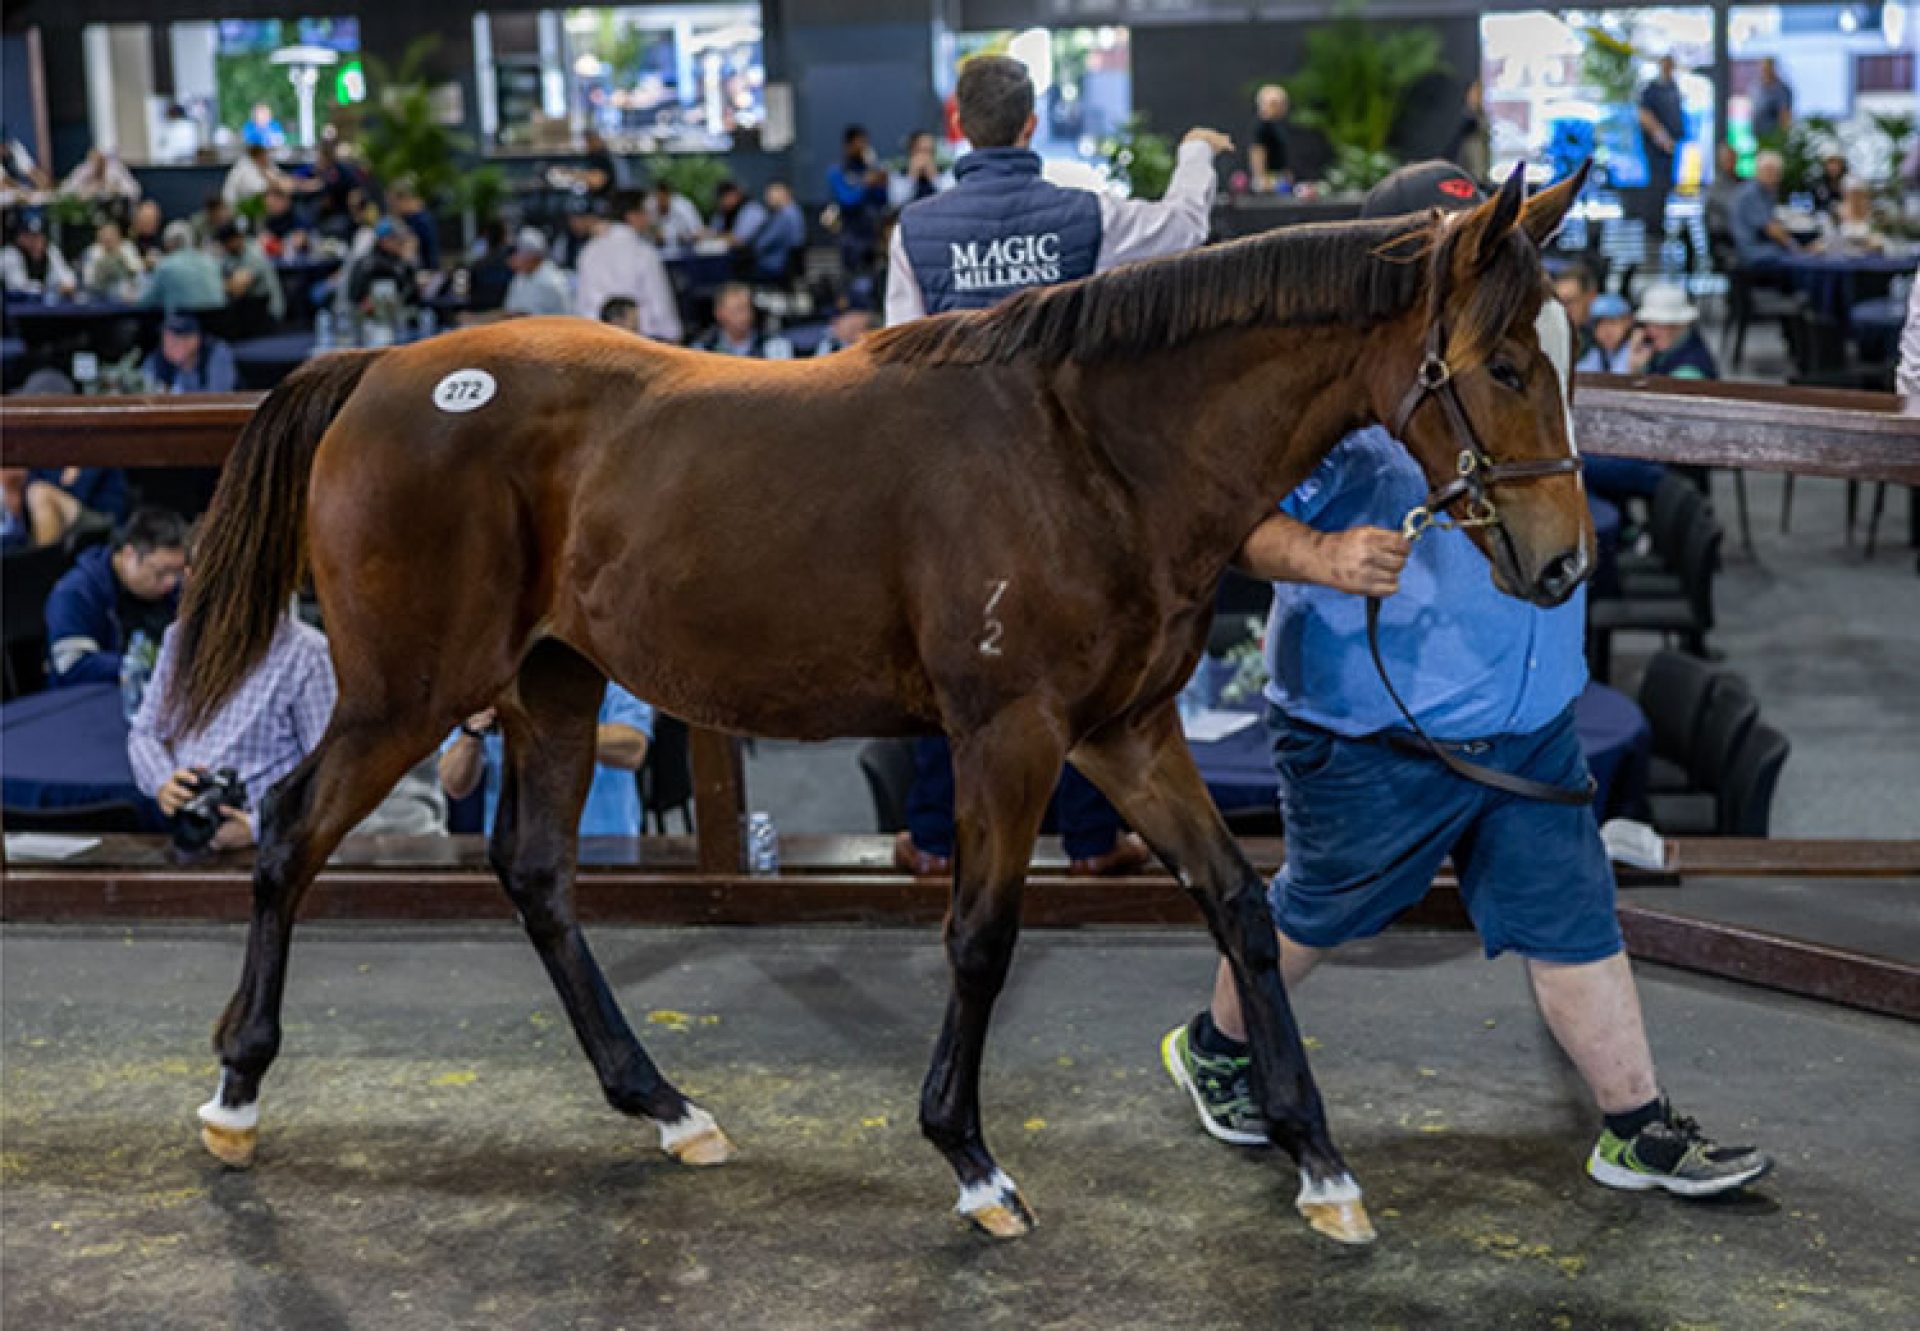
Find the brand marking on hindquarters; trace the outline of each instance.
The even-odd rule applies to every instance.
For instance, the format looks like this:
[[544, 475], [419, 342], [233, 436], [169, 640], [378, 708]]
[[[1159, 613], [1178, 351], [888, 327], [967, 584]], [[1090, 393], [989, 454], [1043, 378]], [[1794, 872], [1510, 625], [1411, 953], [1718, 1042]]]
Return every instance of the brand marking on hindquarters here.
[[979, 653], [985, 656], [996, 657], [1002, 656], [1001, 643], [1006, 628], [995, 612], [1009, 586], [1009, 579], [997, 579], [989, 582], [990, 593], [983, 612], [984, 624], [984, 633], [979, 645]]

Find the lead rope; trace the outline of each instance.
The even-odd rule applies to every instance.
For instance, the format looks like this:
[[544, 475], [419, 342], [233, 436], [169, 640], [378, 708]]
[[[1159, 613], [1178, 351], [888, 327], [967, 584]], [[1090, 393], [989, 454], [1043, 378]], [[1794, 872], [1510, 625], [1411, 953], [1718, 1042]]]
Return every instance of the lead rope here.
[[[1378, 629], [1381, 599], [1370, 595], [1367, 599], [1366, 622], [1368, 644], [1373, 664], [1385, 689], [1417, 741], [1417, 748], [1436, 759], [1451, 772], [1465, 780], [1524, 798], [1569, 806], [1590, 805], [1597, 787], [1590, 773], [1583, 788], [1555, 786], [1464, 759], [1432, 739], [1416, 719], [1393, 684], [1380, 650]], [[1415, 539], [1424, 531], [1427, 524], [1414, 525], [1414, 514], [1410, 514], [1407, 524], [1409, 540]]]

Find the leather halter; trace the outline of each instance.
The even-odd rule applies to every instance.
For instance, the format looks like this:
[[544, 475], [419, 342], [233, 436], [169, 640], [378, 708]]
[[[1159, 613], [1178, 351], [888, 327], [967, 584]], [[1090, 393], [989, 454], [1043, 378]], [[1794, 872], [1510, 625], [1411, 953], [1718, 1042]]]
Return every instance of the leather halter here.
[[[1581, 464], [1571, 449], [1566, 457], [1499, 463], [1487, 455], [1458, 397], [1453, 371], [1444, 356], [1444, 326], [1438, 319], [1429, 327], [1424, 356], [1415, 380], [1398, 407], [1391, 428], [1395, 438], [1405, 440], [1405, 427], [1430, 395], [1439, 398], [1460, 448], [1456, 476], [1431, 491], [1422, 505], [1408, 512], [1402, 524], [1402, 536], [1411, 543], [1431, 527], [1442, 530], [1500, 525], [1499, 513], [1487, 491], [1495, 485], [1579, 472]], [[1433, 757], [1458, 777], [1508, 794], [1567, 806], [1590, 805], [1597, 785], [1590, 773], [1584, 787], [1561, 787], [1467, 760], [1427, 734], [1399, 694], [1387, 671], [1377, 638], [1381, 599], [1368, 596], [1366, 622], [1369, 651], [1382, 683], [1412, 735], [1385, 734], [1389, 745]], [[1469, 501], [1465, 517], [1453, 517], [1446, 511], [1462, 498]]]
[[[1424, 356], [1413, 384], [1402, 398], [1391, 425], [1393, 437], [1404, 440], [1406, 427], [1429, 396], [1438, 397], [1460, 449], [1455, 477], [1431, 491], [1422, 505], [1410, 511], [1402, 522], [1402, 535], [1411, 541], [1432, 525], [1442, 530], [1500, 525], [1499, 513], [1488, 492], [1492, 486], [1578, 472], [1581, 464], [1574, 454], [1559, 458], [1497, 462], [1485, 451], [1459, 399], [1453, 370], [1444, 357], [1444, 324], [1436, 319], [1429, 327]], [[1465, 517], [1450, 516], [1447, 510], [1463, 498], [1469, 501]]]

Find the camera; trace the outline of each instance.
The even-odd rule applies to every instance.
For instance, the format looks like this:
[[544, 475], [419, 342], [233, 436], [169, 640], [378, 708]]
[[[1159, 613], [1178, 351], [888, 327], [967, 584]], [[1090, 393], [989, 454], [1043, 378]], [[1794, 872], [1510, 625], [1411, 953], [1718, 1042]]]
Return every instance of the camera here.
[[207, 849], [223, 822], [221, 807], [244, 809], [247, 805], [247, 790], [235, 769], [223, 767], [210, 774], [203, 770], [195, 772], [195, 792], [175, 815], [172, 834], [174, 848], [185, 854], [199, 854]]

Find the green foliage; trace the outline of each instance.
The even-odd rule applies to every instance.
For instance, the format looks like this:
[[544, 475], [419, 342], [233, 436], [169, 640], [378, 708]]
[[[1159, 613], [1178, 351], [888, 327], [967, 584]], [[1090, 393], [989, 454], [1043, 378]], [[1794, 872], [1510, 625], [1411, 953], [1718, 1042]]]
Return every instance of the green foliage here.
[[508, 194], [507, 178], [504, 168], [496, 163], [476, 167], [462, 174], [453, 188], [450, 204], [452, 208], [463, 213], [470, 213], [477, 225], [483, 226], [498, 218]]
[[709, 154], [658, 154], [644, 159], [643, 164], [650, 181], [657, 184], [663, 180], [694, 203], [703, 218], [712, 215], [719, 185], [730, 178], [731, 172], [723, 159]]
[[1136, 113], [1127, 120], [1118, 133], [1103, 141], [1099, 148], [1108, 163], [1114, 178], [1127, 186], [1132, 198], [1156, 201], [1163, 197], [1171, 181], [1175, 165], [1175, 150], [1170, 138], [1147, 129], [1148, 117], [1143, 113]]
[[1336, 149], [1334, 159], [1326, 170], [1326, 182], [1333, 191], [1344, 193], [1364, 193], [1399, 167], [1401, 162], [1393, 153], [1383, 151], [1375, 152], [1353, 145], [1347, 145]]
[[430, 87], [424, 72], [425, 64], [439, 44], [438, 35], [427, 33], [409, 44], [397, 69], [370, 54], [366, 59], [371, 114], [360, 146], [376, 178], [384, 185], [409, 176], [430, 206], [448, 199], [463, 174], [459, 158], [474, 151], [473, 140], [438, 123], [433, 117]]
[[1342, 0], [1333, 20], [1308, 32], [1303, 67], [1287, 86], [1296, 106], [1295, 121], [1324, 134], [1335, 153], [1336, 167], [1350, 181], [1376, 179], [1394, 169], [1387, 145], [1409, 90], [1423, 79], [1446, 71], [1439, 34], [1428, 26], [1395, 26], [1383, 31], [1368, 27], [1360, 0]]
[[1774, 132], [1758, 137], [1759, 150], [1779, 152], [1783, 160], [1782, 198], [1808, 190], [1821, 175], [1822, 158], [1838, 144], [1837, 123], [1832, 117], [1817, 115], [1796, 118], [1784, 133]]
[[1917, 123], [1915, 116], [1909, 113], [1875, 114], [1869, 116], [1875, 128], [1888, 142], [1887, 170], [1885, 183], [1898, 193], [1900, 172], [1908, 152], [1908, 146], [1916, 131]]
[[1606, 102], [1616, 104], [1629, 104], [1633, 102], [1638, 80], [1639, 55], [1629, 38], [1617, 37], [1598, 26], [1588, 26], [1583, 31], [1586, 44], [1581, 56], [1581, 80], [1596, 90]]

